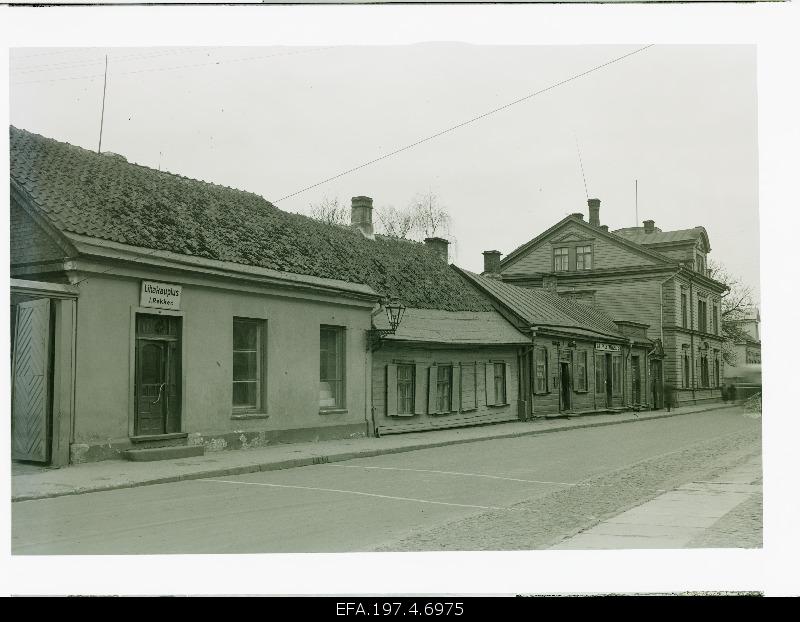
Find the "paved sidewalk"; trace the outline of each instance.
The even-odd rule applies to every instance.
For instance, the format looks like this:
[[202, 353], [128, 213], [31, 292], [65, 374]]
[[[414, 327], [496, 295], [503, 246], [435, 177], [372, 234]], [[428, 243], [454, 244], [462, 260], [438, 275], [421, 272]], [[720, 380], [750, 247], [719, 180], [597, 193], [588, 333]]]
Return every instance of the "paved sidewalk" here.
[[[761, 546], [762, 517], [753, 515], [749, 506], [760, 508], [761, 486], [761, 460], [759, 456], [708, 481], [691, 482], [586, 530], [556, 545], [553, 549], [589, 550], [594, 549], [650, 549], [699, 547], [708, 546], [731, 548], [751, 548]], [[738, 517], [740, 505], [748, 508], [743, 517]], [[731, 526], [729, 518], [735, 515], [737, 519]], [[717, 527], [724, 524], [727, 529]]]
[[152, 462], [134, 462], [115, 460], [75, 465], [58, 469], [36, 469], [14, 464], [12, 483], [12, 501], [21, 501], [171, 482], [290, 468], [469, 442], [515, 437], [591, 427], [629, 423], [723, 409], [742, 410], [738, 407], [721, 404], [700, 406], [685, 406], [668, 413], [664, 410], [635, 413], [602, 414], [568, 418], [514, 422], [473, 427], [410, 433], [377, 438], [361, 438], [278, 445], [261, 448], [214, 452], [198, 457]]

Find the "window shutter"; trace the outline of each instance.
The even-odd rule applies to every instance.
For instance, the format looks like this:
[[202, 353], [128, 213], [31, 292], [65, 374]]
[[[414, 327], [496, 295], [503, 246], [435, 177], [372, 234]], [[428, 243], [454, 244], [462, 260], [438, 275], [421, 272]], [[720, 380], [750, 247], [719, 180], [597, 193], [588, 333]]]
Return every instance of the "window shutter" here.
[[388, 364], [386, 367], [386, 416], [397, 416], [397, 366], [394, 364]]
[[505, 388], [504, 393], [505, 391], [505, 403], [509, 404], [511, 403], [509, 391], [509, 378], [510, 366], [508, 363], [504, 363], [504, 378]]
[[415, 386], [414, 409], [414, 414], [425, 414], [426, 396], [426, 369], [423, 365], [415, 364]]
[[461, 399], [461, 370], [460, 365], [453, 365], [451, 368], [452, 383], [451, 392], [451, 402], [450, 409], [453, 413], [460, 409]]
[[438, 369], [435, 365], [428, 369], [428, 414], [435, 414], [437, 411], [437, 379]]
[[485, 371], [485, 384], [486, 402], [487, 406], [495, 405], [496, 401], [494, 379], [494, 366], [490, 361], [484, 365]]

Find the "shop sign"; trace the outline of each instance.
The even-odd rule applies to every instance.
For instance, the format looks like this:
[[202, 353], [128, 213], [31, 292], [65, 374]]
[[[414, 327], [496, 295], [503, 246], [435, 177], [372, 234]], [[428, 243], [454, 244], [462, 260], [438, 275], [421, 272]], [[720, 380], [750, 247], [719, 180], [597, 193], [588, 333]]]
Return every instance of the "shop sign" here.
[[595, 350], [600, 351], [604, 351], [619, 352], [621, 348], [619, 344], [613, 344], [595, 343]]
[[142, 281], [141, 290], [140, 303], [140, 307], [156, 308], [178, 310], [180, 309], [182, 286], [173, 284], [148, 281]]

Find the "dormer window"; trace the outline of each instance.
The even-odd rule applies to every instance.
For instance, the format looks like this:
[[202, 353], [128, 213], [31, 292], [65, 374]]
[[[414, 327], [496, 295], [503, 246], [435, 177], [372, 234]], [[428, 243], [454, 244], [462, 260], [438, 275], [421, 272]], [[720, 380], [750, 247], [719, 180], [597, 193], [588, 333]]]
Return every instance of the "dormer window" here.
[[554, 249], [554, 271], [569, 271], [569, 247], [559, 247]]
[[706, 265], [705, 256], [702, 254], [697, 254], [695, 262], [696, 271], [702, 274], [706, 274]]
[[584, 246], [576, 246], [576, 270], [588, 270], [592, 269], [592, 248], [589, 244]]

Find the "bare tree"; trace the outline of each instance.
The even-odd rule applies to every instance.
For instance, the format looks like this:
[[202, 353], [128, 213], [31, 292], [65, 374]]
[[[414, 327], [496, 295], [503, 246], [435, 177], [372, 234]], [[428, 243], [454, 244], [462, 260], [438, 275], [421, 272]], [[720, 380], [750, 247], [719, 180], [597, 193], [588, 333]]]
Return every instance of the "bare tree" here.
[[398, 210], [392, 206], [378, 208], [375, 210], [376, 220], [383, 234], [390, 237], [401, 238], [408, 238], [413, 232], [415, 225], [415, 214], [410, 208]]
[[321, 201], [315, 204], [309, 204], [309, 213], [310, 217], [326, 224], [335, 225], [349, 225], [349, 216], [347, 208], [340, 204], [338, 197], [331, 199], [325, 196]]
[[742, 329], [738, 321], [744, 319], [748, 313], [754, 309], [754, 302], [751, 288], [742, 282], [738, 276], [733, 275], [721, 264], [712, 260], [709, 264], [709, 277], [728, 286], [729, 292], [721, 298], [720, 314], [724, 341], [722, 350], [725, 363], [729, 365], [735, 365], [739, 363], [735, 353], [734, 343], [749, 338], [748, 333]]
[[426, 193], [416, 195], [412, 201], [410, 209], [414, 217], [414, 226], [417, 231], [425, 237], [441, 237], [446, 234], [449, 230], [451, 219], [446, 207], [442, 205], [437, 195], [430, 190]]

